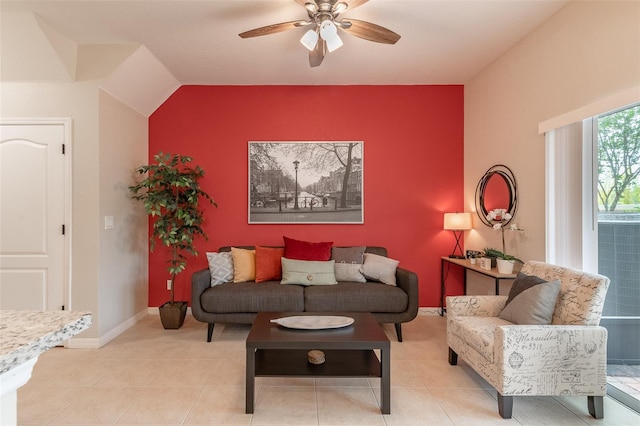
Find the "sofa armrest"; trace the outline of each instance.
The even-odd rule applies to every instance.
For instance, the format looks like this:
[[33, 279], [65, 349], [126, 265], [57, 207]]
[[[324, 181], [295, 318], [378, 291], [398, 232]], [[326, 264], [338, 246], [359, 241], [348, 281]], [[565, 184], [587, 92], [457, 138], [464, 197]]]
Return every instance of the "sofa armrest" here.
[[606, 389], [607, 329], [601, 326], [565, 325], [507, 325], [496, 327], [494, 334], [494, 361], [502, 375], [501, 381], [503, 394], [516, 394], [523, 389], [536, 387], [538, 393], [558, 394], [557, 388], [552, 391], [545, 387], [571, 387], [573, 394], [594, 395], [605, 395]]
[[446, 298], [447, 316], [476, 316], [493, 317], [498, 316], [504, 307], [508, 296], [476, 295], [470, 295], [468, 296], [449, 296]]
[[418, 278], [417, 274], [408, 270], [401, 268], [396, 268], [396, 285], [407, 293], [408, 297], [408, 304], [407, 309], [405, 312], [415, 317], [417, 314], [419, 306], [419, 291]]
[[191, 280], [191, 303], [192, 315], [198, 320], [206, 322], [202, 317], [203, 311], [200, 301], [200, 296], [205, 290], [211, 286], [211, 277], [209, 269], [206, 268], [194, 273]]

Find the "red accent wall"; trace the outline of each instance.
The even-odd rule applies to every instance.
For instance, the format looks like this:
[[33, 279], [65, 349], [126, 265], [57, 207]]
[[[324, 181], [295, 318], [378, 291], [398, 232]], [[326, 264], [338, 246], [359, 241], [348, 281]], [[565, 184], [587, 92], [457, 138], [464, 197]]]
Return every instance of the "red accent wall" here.
[[[199, 241], [199, 257], [190, 259], [187, 270], [176, 279], [176, 300], [190, 300], [190, 281], [192, 273], [207, 266], [205, 253], [224, 245], [282, 245], [282, 235], [309, 241], [332, 241], [337, 245], [378, 245], [387, 247], [389, 256], [400, 261], [400, 266], [416, 272], [420, 279], [420, 307], [438, 307], [440, 286], [440, 257], [450, 253], [455, 242], [452, 232], [442, 230], [444, 212], [463, 211], [463, 182], [464, 86], [182, 86], [149, 119], [149, 160], [159, 151], [189, 155], [207, 172], [202, 185], [220, 206], [207, 208], [206, 225], [209, 241]], [[364, 224], [248, 224], [248, 141], [307, 141], [364, 140]], [[162, 247], [150, 254], [149, 306], [158, 306], [168, 300], [166, 263], [167, 253]], [[461, 280], [449, 278], [447, 294], [460, 293], [460, 285], [450, 285]]]

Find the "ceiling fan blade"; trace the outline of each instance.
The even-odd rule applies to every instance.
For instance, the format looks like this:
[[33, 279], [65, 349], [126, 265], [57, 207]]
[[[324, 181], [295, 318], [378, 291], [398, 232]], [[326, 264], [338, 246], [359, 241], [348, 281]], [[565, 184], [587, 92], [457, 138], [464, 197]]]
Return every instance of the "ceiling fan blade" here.
[[298, 21], [294, 21], [279, 23], [253, 29], [239, 34], [240, 38], [246, 38], [262, 36], [276, 33], [296, 28], [310, 24], [311, 22], [299, 20]]
[[344, 19], [338, 23], [338, 27], [339, 27], [350, 34], [360, 38], [375, 42], [387, 44], [395, 44], [401, 37], [400, 35], [384, 27], [369, 22], [352, 19]]
[[319, 38], [314, 50], [309, 52], [309, 62], [311, 67], [315, 67], [320, 66], [324, 58], [326, 50], [326, 43], [323, 39]]
[[[351, 10], [362, 5], [363, 4], [368, 2], [370, 0], [329, 0], [332, 6], [339, 2], [345, 2], [348, 6], [348, 10]], [[321, 1], [323, 0], [294, 0], [299, 4], [304, 7], [308, 3], [315, 4], [317, 8], [319, 3], [326, 3], [328, 0]]]
[[316, 4], [317, 7], [315, 0], [295, 0], [296, 2], [304, 7], [307, 4], [305, 3], [309, 3]]
[[348, 4], [348, 10], [351, 10], [362, 5], [363, 4], [367, 3], [369, 0], [341, 0]]

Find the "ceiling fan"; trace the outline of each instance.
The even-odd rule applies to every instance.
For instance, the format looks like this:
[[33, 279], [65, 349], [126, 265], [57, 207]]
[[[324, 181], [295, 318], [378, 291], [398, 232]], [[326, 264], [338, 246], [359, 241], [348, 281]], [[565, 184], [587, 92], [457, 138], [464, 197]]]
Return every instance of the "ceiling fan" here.
[[311, 67], [316, 67], [321, 64], [327, 51], [332, 52], [344, 44], [338, 34], [338, 28], [352, 35], [367, 40], [387, 44], [394, 44], [400, 39], [400, 35], [386, 28], [369, 22], [349, 18], [337, 19], [342, 12], [356, 8], [369, 0], [294, 0], [304, 7], [309, 15], [309, 20], [301, 20], [278, 23], [250, 30], [239, 34], [243, 38], [248, 38], [272, 34], [300, 27], [313, 26], [303, 36], [300, 41], [309, 51], [309, 62]]

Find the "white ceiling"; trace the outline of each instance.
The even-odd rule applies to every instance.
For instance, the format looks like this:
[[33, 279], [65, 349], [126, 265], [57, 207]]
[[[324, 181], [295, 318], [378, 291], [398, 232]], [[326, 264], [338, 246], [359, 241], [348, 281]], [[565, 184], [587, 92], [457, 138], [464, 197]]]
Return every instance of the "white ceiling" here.
[[213, 85], [328, 84], [463, 84], [564, 6], [568, 0], [498, 0], [488, 1], [374, 0], [340, 15], [376, 23], [399, 33], [402, 37], [396, 45], [384, 45], [363, 40], [342, 32], [343, 47], [327, 55], [321, 67], [309, 68], [308, 52], [298, 41], [307, 29], [301, 28], [256, 38], [241, 39], [237, 33], [269, 24], [308, 18], [305, 9], [293, 0], [125, 1], [78, 0], [74, 1], [1, 1], [2, 12], [32, 11], [62, 34], [78, 44], [143, 44], [183, 84]]

